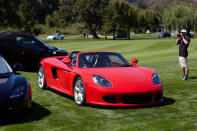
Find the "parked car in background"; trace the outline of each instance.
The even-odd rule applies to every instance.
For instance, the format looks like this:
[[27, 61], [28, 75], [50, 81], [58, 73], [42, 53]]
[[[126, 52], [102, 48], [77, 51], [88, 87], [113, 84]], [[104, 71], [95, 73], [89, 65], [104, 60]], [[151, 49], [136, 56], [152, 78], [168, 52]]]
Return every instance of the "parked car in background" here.
[[194, 32], [190, 32], [190, 38], [194, 38], [195, 37], [195, 33]]
[[163, 90], [162, 82], [158, 74], [154, 70], [138, 66], [136, 66], [138, 59], [134, 58], [132, 60], [132, 64], [126, 60], [123, 56], [118, 53], [114, 52], [105, 51], [94, 51], [82, 52], [76, 51], [71, 53], [67, 56], [61, 56], [45, 58], [40, 62], [38, 74], [38, 84], [41, 89], [45, 89], [49, 87], [74, 97], [75, 103], [80, 106], [86, 103], [98, 105], [117, 106], [142, 106], [147, 105], [158, 104], [162, 102]]
[[55, 47], [53, 47], [47, 44], [36, 37], [33, 36], [33, 35], [21, 32], [3, 32], [1, 33], [0, 34], [0, 52], [8, 61], [12, 66], [16, 63], [19, 63], [23, 65], [23, 70], [36, 70], [38, 64], [43, 58], [53, 56], [63, 56], [68, 54], [68, 52], [64, 50], [59, 49]]
[[47, 40], [63, 40], [64, 39], [64, 35], [63, 35], [59, 33], [55, 33], [47, 37]]
[[162, 32], [161, 35], [160, 33], [158, 37], [160, 38], [164, 38], [171, 37], [171, 33], [167, 32]]
[[128, 37], [127, 32], [119, 32], [121, 33], [113, 34], [113, 39], [118, 38], [127, 38]]
[[7, 108], [19, 108], [23, 109], [23, 108], [27, 109], [31, 108], [32, 104], [32, 94], [31, 87], [28, 81], [21, 75], [14, 72], [13, 70], [14, 69], [15, 71], [21, 68], [22, 65], [18, 64], [15, 64], [13, 69], [10, 66], [2, 56], [0, 54], [0, 107]]

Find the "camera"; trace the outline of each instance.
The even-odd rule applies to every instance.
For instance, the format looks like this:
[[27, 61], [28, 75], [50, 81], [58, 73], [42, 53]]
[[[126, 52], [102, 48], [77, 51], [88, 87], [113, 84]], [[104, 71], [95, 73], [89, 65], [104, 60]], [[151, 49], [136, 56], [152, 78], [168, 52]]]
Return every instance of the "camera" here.
[[177, 37], [181, 37], [181, 34], [179, 33], [178, 32]]

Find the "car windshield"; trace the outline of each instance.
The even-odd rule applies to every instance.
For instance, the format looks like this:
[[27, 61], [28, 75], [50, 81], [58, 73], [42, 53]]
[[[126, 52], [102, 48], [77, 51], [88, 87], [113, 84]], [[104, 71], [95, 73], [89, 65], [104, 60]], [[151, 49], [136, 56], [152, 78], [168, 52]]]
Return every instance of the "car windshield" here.
[[35, 38], [36, 40], [41, 42], [42, 44], [50, 49], [55, 49], [53, 47], [47, 44], [41, 40], [36, 37]]
[[57, 36], [57, 34], [51, 34], [51, 36]]
[[5, 60], [1, 57], [0, 58], [0, 68], [1, 66], [0, 71], [0, 75], [5, 74], [12, 73], [13, 72], [11, 68]]
[[93, 53], [87, 53], [81, 54], [79, 55], [79, 59], [78, 66], [81, 68], [95, 68], [112, 67], [128, 67], [132, 65], [124, 58], [124, 57], [117, 53], [105, 52], [95, 52]]

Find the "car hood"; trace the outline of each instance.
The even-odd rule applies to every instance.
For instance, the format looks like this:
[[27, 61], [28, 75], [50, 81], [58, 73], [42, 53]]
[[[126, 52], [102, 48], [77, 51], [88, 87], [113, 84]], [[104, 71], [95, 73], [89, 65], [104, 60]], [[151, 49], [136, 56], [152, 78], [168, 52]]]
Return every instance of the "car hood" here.
[[148, 91], [152, 91], [160, 87], [154, 87], [152, 80], [152, 74], [156, 72], [152, 70], [147, 68], [139, 67], [116, 67], [111, 68], [87, 68], [85, 69], [87, 73], [91, 73], [92, 74], [91, 76], [95, 75], [99, 75], [105, 78], [112, 83], [113, 87], [114, 87], [113, 89], [132, 90], [137, 92], [141, 92], [141, 91], [145, 92]]
[[56, 47], [50, 47], [52, 48], [51, 51], [52, 51], [54, 56], [65, 56], [69, 53], [67, 51], [60, 49]]
[[15, 79], [14, 75], [11, 74], [11, 75], [0, 76], [0, 104], [6, 103], [7, 101], [5, 100], [7, 100], [12, 89], [14, 85]]
[[7, 104], [9, 100], [9, 97], [12, 91], [15, 87], [23, 85], [23, 86], [27, 87], [28, 85], [28, 84], [25, 78], [21, 75], [9, 74], [10, 75], [0, 76], [0, 102], [1, 106], [3, 104]]
[[114, 83], [114, 82], [120, 84], [137, 83], [146, 83], [150, 81], [150, 79], [152, 83], [152, 73], [154, 73], [154, 71], [150, 69], [146, 68], [130, 67], [115, 67], [111, 68], [86, 68], [85, 70], [92, 73], [94, 75], [98, 75], [102, 76], [108, 80]]

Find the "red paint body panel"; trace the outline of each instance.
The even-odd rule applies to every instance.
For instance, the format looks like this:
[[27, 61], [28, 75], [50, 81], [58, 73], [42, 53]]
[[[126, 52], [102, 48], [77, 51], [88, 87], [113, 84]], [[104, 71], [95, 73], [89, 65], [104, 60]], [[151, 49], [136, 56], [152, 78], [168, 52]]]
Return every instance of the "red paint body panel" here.
[[[62, 60], [67, 58], [67, 56], [50, 57], [42, 60], [40, 64], [42, 64], [44, 68], [46, 79], [47, 86], [59, 91], [67, 94], [73, 97], [73, 85], [76, 77], [80, 76], [84, 82], [86, 95], [86, 102], [92, 104], [100, 105], [117, 106], [136, 106], [156, 104], [162, 102], [162, 94], [163, 90], [162, 83], [159, 85], [154, 85], [152, 81], [152, 75], [155, 71], [147, 68], [135, 66], [131, 67], [117, 67], [95, 68], [78, 68], [78, 59], [80, 54], [85, 53], [90, 53], [88, 52], [81, 52], [77, 54], [77, 62], [76, 67], [72, 67], [65, 64]], [[112, 83], [113, 87], [103, 87], [93, 82], [93, 75], [99, 75], [105, 78]]]

